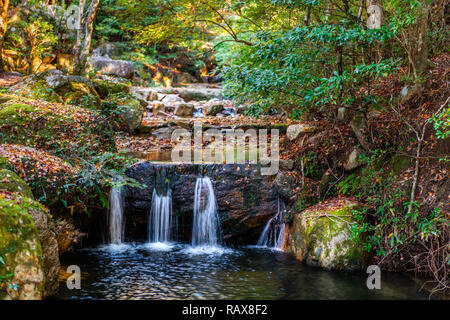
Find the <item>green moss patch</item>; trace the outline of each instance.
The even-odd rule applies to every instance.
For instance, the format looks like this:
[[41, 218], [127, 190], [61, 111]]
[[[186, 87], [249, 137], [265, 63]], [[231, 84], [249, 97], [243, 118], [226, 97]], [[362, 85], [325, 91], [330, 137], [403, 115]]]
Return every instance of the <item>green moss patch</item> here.
[[18, 144], [43, 149], [63, 158], [85, 157], [107, 151], [116, 151], [112, 130], [105, 117], [98, 112], [70, 105], [48, 103], [40, 100], [15, 97], [0, 106], [0, 140], [5, 143]]
[[42, 210], [46, 211], [45, 207], [34, 201], [16, 194], [5, 191], [0, 191], [0, 299], [8, 296], [11, 298], [23, 298], [21, 288], [26, 284], [30, 284], [36, 287], [34, 291], [37, 295], [31, 298], [39, 298], [39, 294], [42, 294], [44, 287], [44, 279], [42, 271], [42, 251], [39, 240], [37, 230], [31, 217], [28, 210]]
[[4, 169], [0, 169], [0, 189], [8, 190], [8, 191], [22, 194], [24, 196], [32, 199], [33, 195], [31, 190], [29, 186], [18, 176], [13, 172], [9, 170]]
[[343, 270], [356, 270], [363, 269], [366, 263], [366, 255], [361, 245], [350, 238], [350, 224], [352, 221], [352, 209], [356, 208], [358, 204], [345, 200], [341, 202], [321, 204], [312, 207], [295, 216], [291, 236], [292, 241], [290, 251], [297, 255], [298, 259], [305, 260], [308, 264], [322, 267], [326, 269]]

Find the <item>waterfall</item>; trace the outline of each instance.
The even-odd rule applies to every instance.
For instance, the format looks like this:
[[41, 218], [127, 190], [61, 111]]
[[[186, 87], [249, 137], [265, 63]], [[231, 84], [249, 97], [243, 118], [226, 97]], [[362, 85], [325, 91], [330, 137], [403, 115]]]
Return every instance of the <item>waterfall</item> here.
[[153, 191], [151, 208], [149, 218], [149, 226], [148, 233], [150, 242], [167, 242], [171, 240], [172, 234], [173, 219], [172, 200], [172, 193], [170, 187], [167, 191], [166, 196], [158, 195], [156, 188]]
[[116, 187], [111, 190], [109, 201], [108, 229], [109, 231], [109, 240], [111, 244], [121, 244], [123, 240], [124, 236], [124, 225], [125, 227], [123, 212], [123, 196], [121, 187]]
[[196, 246], [203, 245], [208, 245], [212, 246], [217, 245], [218, 241], [219, 225], [217, 210], [217, 204], [212, 183], [209, 177], [204, 177], [202, 178], [197, 178], [194, 197], [194, 217], [192, 235], [192, 245]]
[[283, 248], [283, 243], [285, 231], [285, 225], [282, 221], [282, 213], [284, 206], [278, 197], [278, 207], [277, 214], [269, 220], [259, 238], [256, 246], [270, 247], [282, 250]]

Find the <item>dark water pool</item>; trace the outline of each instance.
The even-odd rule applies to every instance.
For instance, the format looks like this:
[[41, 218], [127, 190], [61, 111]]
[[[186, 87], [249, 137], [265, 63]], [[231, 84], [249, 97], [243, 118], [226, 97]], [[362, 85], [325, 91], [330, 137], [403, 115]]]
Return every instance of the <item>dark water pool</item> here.
[[[329, 272], [305, 266], [285, 253], [266, 249], [245, 247], [232, 249], [228, 248], [195, 248], [182, 244], [127, 244], [80, 250], [63, 257], [62, 261], [61, 280], [59, 299], [428, 299], [427, 295], [419, 293], [419, 286], [407, 276], [402, 274], [382, 273], [382, 281], [381, 290], [369, 290], [366, 286], [366, 274], [350, 272]], [[68, 265], [78, 265], [82, 271], [81, 290], [67, 290], [65, 272]]]

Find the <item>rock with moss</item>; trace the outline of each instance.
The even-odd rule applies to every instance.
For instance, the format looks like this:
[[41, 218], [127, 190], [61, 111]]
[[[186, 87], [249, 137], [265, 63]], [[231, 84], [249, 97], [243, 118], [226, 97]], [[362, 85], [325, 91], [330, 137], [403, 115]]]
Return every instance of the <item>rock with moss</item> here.
[[61, 190], [65, 190], [64, 186], [75, 182], [77, 172], [77, 168], [60, 158], [47, 153], [44, 151], [20, 145], [4, 144], [0, 144], [0, 156], [7, 157], [11, 165], [23, 180], [30, 186], [33, 193], [37, 199], [41, 199], [47, 206], [52, 206], [57, 204], [61, 204], [60, 198]]
[[288, 251], [294, 254], [299, 260], [304, 261], [308, 264], [330, 270], [363, 270], [367, 263], [367, 255], [361, 245], [356, 241], [351, 238], [350, 230], [351, 218], [351, 211], [359, 206], [357, 203], [346, 200], [337, 200], [336, 203], [321, 204], [311, 207], [300, 213], [295, 214], [291, 230], [290, 243], [288, 247]]
[[207, 104], [206, 108], [206, 112], [207, 116], [215, 116], [219, 113], [221, 113], [224, 109], [224, 105], [222, 102], [214, 100], [212, 100]]
[[0, 169], [0, 189], [7, 190], [7, 191], [19, 193], [26, 197], [33, 199], [33, 195], [31, 190], [29, 186], [15, 173], [9, 170], [5, 169]]
[[45, 288], [45, 277], [41, 245], [37, 229], [30, 214], [30, 210], [42, 210], [42, 206], [36, 202], [24, 197], [20, 197], [20, 195], [2, 191], [0, 194], [0, 299], [7, 299], [34, 300], [43, 299]]
[[107, 79], [95, 79], [94, 82], [95, 89], [96, 89], [101, 99], [106, 99], [108, 96], [122, 93], [123, 94], [129, 94], [131, 91], [131, 86], [127, 83], [126, 83], [112, 79], [111, 80]]
[[298, 183], [293, 175], [289, 174], [289, 172], [283, 171], [279, 171], [274, 181], [274, 184], [278, 191], [278, 192], [282, 198], [286, 199], [290, 199], [294, 194], [294, 190], [297, 186]]
[[44, 273], [45, 277], [44, 296], [45, 297], [51, 296], [57, 294], [59, 286], [59, 272], [60, 266], [58, 241], [55, 222], [44, 208], [32, 207], [29, 211], [29, 213], [32, 218], [37, 229], [42, 250]]
[[10, 205], [18, 205], [26, 209], [32, 219], [37, 231], [42, 251], [43, 270], [45, 281], [43, 296], [45, 297], [57, 294], [59, 283], [58, 284], [60, 264], [59, 259], [58, 245], [56, 229], [56, 225], [49, 213], [47, 208], [29, 198], [25, 197], [21, 194], [17, 193], [12, 193], [0, 190], [0, 197], [10, 202]]
[[5, 143], [18, 144], [43, 149], [64, 157], [85, 157], [90, 154], [96, 154], [106, 151], [115, 151], [116, 147], [112, 130], [107, 118], [98, 111], [90, 110], [76, 106], [45, 102], [41, 100], [31, 99], [10, 95], [11, 99], [0, 105], [0, 139]]
[[[133, 133], [136, 129], [140, 127], [143, 117], [144, 113], [144, 109], [139, 102], [133, 95], [129, 94], [118, 94], [109, 96], [107, 100], [104, 103], [104, 112], [110, 113], [112, 118], [119, 129]], [[109, 108], [109, 110], [105, 109]]]
[[64, 103], [70, 104], [86, 108], [91, 108], [96, 109], [100, 107], [100, 97], [94, 88], [84, 83], [71, 82], [69, 88], [68, 86], [67, 91], [62, 95]]
[[8, 159], [4, 157], [0, 157], [0, 169], [2, 169], [11, 170], [12, 168]]
[[71, 104], [91, 109], [98, 109], [100, 106], [100, 97], [95, 89], [94, 85], [89, 79], [78, 76], [68, 76], [58, 70], [48, 70], [28, 77], [11, 87], [11, 93], [22, 96], [37, 99], [42, 99], [50, 102], [54, 102]]

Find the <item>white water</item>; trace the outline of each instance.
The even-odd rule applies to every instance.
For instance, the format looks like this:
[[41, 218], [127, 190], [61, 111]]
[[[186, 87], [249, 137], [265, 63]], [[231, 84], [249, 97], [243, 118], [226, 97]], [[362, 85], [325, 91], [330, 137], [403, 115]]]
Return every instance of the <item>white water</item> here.
[[164, 196], [157, 194], [156, 187], [153, 191], [151, 208], [149, 216], [149, 227], [148, 231], [149, 241], [152, 243], [164, 243], [170, 241], [172, 236], [173, 219], [172, 200], [172, 194], [171, 189], [168, 189], [167, 194]]
[[216, 246], [218, 243], [219, 226], [217, 210], [217, 204], [212, 183], [209, 177], [205, 177], [201, 178], [197, 178], [194, 197], [194, 217], [192, 235], [192, 246]]
[[124, 236], [124, 225], [125, 227], [123, 212], [123, 202], [122, 187], [116, 187], [111, 190], [109, 201], [108, 229], [109, 233], [109, 244], [121, 244], [123, 240]]
[[284, 207], [281, 202], [279, 197], [278, 199], [278, 210], [276, 215], [269, 220], [259, 238], [257, 244], [259, 246], [277, 249], [282, 250], [283, 248], [283, 243], [285, 231], [285, 225], [282, 221], [282, 212]]

